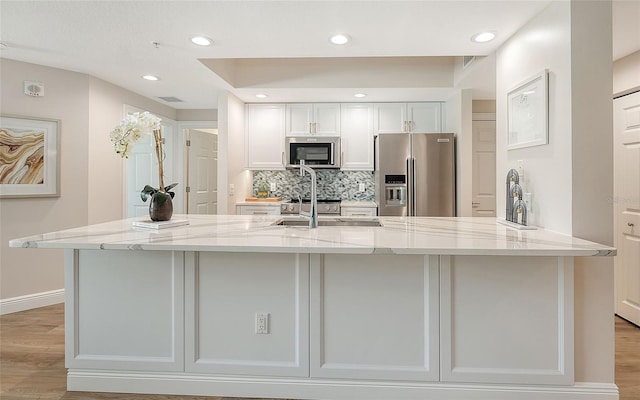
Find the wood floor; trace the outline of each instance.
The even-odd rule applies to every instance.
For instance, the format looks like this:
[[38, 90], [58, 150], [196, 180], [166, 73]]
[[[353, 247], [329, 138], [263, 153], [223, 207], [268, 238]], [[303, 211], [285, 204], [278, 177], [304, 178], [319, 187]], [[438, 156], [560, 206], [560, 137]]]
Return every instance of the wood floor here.
[[[64, 367], [64, 321], [63, 304], [0, 316], [0, 399], [5, 400], [173, 400], [228, 400], [231, 398], [180, 396], [144, 395], [73, 392], [66, 392], [66, 371]], [[616, 317], [615, 327], [616, 335], [616, 384], [620, 387], [620, 400], [640, 400], [640, 329], [624, 320]]]

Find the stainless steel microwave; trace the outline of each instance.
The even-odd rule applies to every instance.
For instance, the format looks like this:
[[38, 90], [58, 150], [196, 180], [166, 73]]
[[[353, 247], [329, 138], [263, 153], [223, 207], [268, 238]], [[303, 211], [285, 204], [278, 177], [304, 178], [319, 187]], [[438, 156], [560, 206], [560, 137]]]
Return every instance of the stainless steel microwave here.
[[304, 160], [306, 165], [315, 168], [341, 168], [341, 160], [340, 137], [314, 137], [286, 137], [286, 168], [294, 168], [300, 165], [300, 160]]

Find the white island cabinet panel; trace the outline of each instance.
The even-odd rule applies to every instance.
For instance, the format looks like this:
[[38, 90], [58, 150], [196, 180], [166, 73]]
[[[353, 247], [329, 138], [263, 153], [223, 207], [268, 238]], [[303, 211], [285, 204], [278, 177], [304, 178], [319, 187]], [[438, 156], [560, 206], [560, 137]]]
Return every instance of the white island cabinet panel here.
[[[188, 252], [186, 259], [186, 284], [187, 289], [186, 310], [186, 372], [192, 372], [249, 375], [292, 376], [308, 376], [308, 315], [309, 255], [290, 253], [194, 253]], [[256, 316], [258, 314], [268, 314], [267, 333], [257, 333]]]
[[448, 256], [441, 259], [442, 297], [441, 301], [442, 381], [459, 382], [572, 385], [574, 381], [573, 318], [573, 259], [569, 257], [484, 257]]
[[71, 368], [91, 368], [129, 370], [180, 371], [183, 367], [183, 253], [169, 251], [147, 252], [125, 251], [109, 251], [107, 258], [102, 250], [71, 250], [67, 252], [65, 272], [66, 302], [65, 308], [66, 342], [75, 346], [66, 346], [66, 367]]
[[311, 256], [311, 377], [429, 381], [437, 381], [439, 377], [438, 354], [438, 257], [415, 255], [349, 255], [328, 254]]

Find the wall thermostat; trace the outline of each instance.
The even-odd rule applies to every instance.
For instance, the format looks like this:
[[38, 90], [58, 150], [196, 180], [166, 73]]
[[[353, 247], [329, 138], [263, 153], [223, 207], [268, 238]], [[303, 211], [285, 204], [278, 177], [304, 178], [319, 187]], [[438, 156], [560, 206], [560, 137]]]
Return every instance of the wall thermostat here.
[[40, 82], [26, 81], [24, 81], [24, 94], [35, 97], [40, 97], [44, 96], [44, 84]]

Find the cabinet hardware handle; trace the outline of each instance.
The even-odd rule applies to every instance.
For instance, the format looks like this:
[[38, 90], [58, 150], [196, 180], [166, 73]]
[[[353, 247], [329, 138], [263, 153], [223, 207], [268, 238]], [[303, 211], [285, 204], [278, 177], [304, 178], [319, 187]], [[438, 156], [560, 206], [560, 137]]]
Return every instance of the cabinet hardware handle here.
[[627, 224], [629, 227], [634, 227], [634, 224], [630, 222]]
[[282, 165], [285, 166], [286, 166], [285, 153], [286, 152], [282, 152], [282, 156], [281, 157], [282, 161]]

